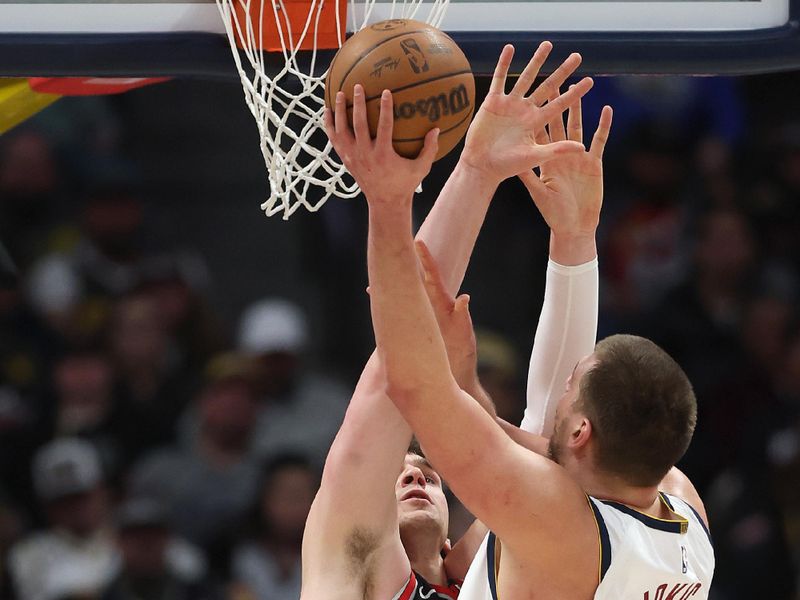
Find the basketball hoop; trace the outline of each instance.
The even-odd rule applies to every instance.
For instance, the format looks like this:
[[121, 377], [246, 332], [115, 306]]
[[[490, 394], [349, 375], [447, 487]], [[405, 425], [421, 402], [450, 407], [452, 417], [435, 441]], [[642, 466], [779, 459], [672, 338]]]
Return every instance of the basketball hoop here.
[[[371, 19], [376, 0], [350, 0], [349, 11], [346, 0], [217, 0], [232, 50], [234, 61], [243, 86], [246, 103], [257, 124], [270, 187], [270, 197], [260, 206], [268, 217], [281, 212], [285, 220], [302, 206], [314, 213], [331, 197], [352, 198], [359, 194], [359, 188], [350, 178], [323, 131], [324, 83], [329, 66], [320, 67], [317, 54], [319, 49], [336, 49], [344, 42], [348, 12], [352, 31], [358, 31], [371, 21], [390, 18], [415, 18], [425, 0], [391, 0], [389, 14], [381, 14], [380, 19]], [[449, 0], [433, 0], [426, 23], [439, 27]], [[284, 64], [273, 76], [268, 75], [267, 52], [281, 52]]]

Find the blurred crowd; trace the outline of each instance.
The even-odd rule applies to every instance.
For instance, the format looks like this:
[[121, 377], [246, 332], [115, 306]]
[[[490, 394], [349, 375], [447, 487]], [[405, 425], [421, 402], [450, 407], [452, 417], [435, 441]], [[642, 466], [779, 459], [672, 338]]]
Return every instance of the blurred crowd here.
[[[318, 215], [321, 233], [313, 242], [320, 266], [296, 273], [298, 280], [320, 278], [334, 304], [273, 296], [240, 299], [246, 308], [227, 320], [210, 300], [217, 275], [209, 267], [201, 239], [190, 249], [148, 236], [147, 184], [129, 172], [137, 157], [125, 155], [126, 104], [97, 99], [63, 113], [69, 129], [42, 118], [0, 137], [0, 237], [21, 269], [20, 285], [0, 292], [0, 600], [295, 600], [299, 595], [301, 534], [329, 446], [342, 419], [357, 374], [370, 350], [368, 315], [364, 313], [363, 206], [331, 203]], [[699, 424], [693, 445], [681, 464], [705, 497], [717, 554], [713, 600], [763, 599], [797, 600], [800, 558], [800, 115], [780, 105], [765, 115], [761, 81], [674, 77], [599, 79], [584, 108], [587, 130], [605, 102], [615, 106], [615, 124], [606, 158], [606, 198], [600, 234], [601, 294], [600, 336], [624, 331], [652, 337], [682, 364], [698, 392]], [[481, 379], [505, 418], [518, 421], [523, 407], [526, 363], [539, 306], [526, 299], [540, 297], [547, 235], [520, 187], [503, 186], [495, 203], [504, 203], [485, 229], [467, 291], [473, 294]], [[491, 283], [505, 272], [499, 264], [515, 262], [538, 271], [517, 287], [525, 323], [507, 323], [499, 315], [516, 315], [507, 293]], [[463, 531], [470, 517], [453, 498], [451, 538]]]

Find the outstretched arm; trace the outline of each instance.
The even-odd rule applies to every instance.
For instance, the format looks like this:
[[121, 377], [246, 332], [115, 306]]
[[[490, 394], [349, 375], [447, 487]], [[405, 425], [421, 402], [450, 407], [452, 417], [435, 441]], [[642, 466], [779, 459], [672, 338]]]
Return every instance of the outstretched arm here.
[[[550, 249], [544, 301], [537, 328], [529, 368], [526, 411], [521, 426], [524, 430], [549, 437], [552, 433], [556, 404], [563, 391], [566, 380], [577, 362], [592, 351], [596, 342], [598, 303], [598, 276], [596, 243], [595, 239], [603, 197], [602, 172], [602, 155], [610, 130], [612, 115], [610, 107], [605, 107], [590, 147], [586, 152], [562, 157], [543, 166], [540, 180], [530, 171], [521, 175], [533, 199], [551, 230]], [[583, 142], [583, 132], [580, 100], [570, 107], [566, 131], [561, 117], [551, 121], [546, 132], [542, 131], [539, 138], [542, 143], [566, 139]]]

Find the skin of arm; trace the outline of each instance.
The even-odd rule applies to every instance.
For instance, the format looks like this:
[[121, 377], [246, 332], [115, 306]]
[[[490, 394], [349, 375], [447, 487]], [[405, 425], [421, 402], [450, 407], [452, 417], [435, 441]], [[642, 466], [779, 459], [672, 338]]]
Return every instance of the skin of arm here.
[[[331, 584], [331, 575], [349, 573], [348, 580], [353, 582], [352, 570], [374, 564], [379, 579], [371, 584], [395, 591], [402, 585], [409, 569], [408, 560], [399, 541], [394, 484], [411, 438], [411, 431], [385, 394], [383, 373], [378, 355], [373, 355], [367, 364], [353, 396], [342, 427], [329, 453], [320, 489], [308, 519], [303, 543], [304, 595], [313, 598], [315, 582]], [[500, 180], [514, 173], [503, 175], [488, 167], [478, 151], [466, 151], [418, 236], [436, 245], [440, 261], [452, 287], [459, 286], [492, 194]], [[487, 114], [482, 106], [470, 131], [480, 138], [482, 129], [498, 126], [497, 118], [505, 118], [505, 137], [498, 134], [492, 148], [480, 147], [483, 152], [491, 151], [498, 161], [503, 159], [503, 152], [519, 152], [520, 138], [526, 133], [525, 122], [520, 127], [519, 106], [516, 115], [501, 100], [486, 105], [500, 114]], [[572, 54], [550, 77], [546, 90], [557, 88], [578, 66], [581, 57]], [[530, 61], [537, 71], [549, 53], [551, 45], [545, 42]], [[571, 148], [564, 144], [555, 144], [549, 149], [536, 148], [535, 158]], [[510, 63], [511, 53], [506, 49], [500, 59]], [[576, 95], [588, 90], [589, 82], [583, 82], [583, 90], [576, 90]], [[485, 393], [486, 409], [493, 408]], [[335, 127], [330, 123], [329, 135]]]

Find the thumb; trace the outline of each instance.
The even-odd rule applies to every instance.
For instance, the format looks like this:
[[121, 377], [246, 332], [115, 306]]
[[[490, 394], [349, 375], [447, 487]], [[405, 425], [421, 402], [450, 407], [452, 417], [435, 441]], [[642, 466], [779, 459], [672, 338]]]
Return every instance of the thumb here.
[[427, 167], [426, 172], [429, 171], [438, 151], [438, 137], [440, 132], [440, 128], [434, 128], [427, 133], [424, 140], [424, 144], [422, 149], [416, 160]]
[[582, 143], [574, 141], [560, 141], [547, 144], [532, 146], [529, 153], [529, 159], [528, 163], [531, 168], [538, 166], [561, 156], [585, 151], [585, 147]]

